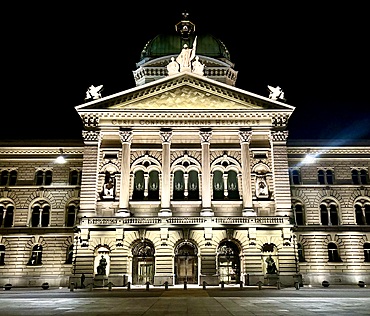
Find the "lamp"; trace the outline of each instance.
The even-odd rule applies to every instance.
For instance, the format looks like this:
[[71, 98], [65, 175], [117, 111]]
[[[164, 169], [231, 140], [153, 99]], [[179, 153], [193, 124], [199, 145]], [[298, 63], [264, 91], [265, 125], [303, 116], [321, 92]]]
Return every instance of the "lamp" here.
[[308, 149], [307, 153], [304, 158], [303, 163], [307, 164], [314, 163], [316, 156], [317, 155], [311, 154], [310, 153], [310, 149]]
[[63, 154], [64, 154], [63, 151], [63, 149], [61, 148], [58, 150], [60, 151], [60, 155], [56, 158], [55, 162], [59, 164], [64, 164], [66, 161]]

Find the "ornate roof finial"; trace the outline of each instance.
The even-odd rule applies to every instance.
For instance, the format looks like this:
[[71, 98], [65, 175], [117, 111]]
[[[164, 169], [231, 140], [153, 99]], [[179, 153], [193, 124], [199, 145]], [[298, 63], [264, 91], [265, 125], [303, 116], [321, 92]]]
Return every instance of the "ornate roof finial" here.
[[195, 25], [187, 19], [187, 18], [189, 14], [185, 11], [183, 14], [182, 12], [183, 18], [180, 22], [175, 25], [176, 32], [180, 33], [183, 39], [187, 39], [189, 36], [191, 34], [195, 32]]

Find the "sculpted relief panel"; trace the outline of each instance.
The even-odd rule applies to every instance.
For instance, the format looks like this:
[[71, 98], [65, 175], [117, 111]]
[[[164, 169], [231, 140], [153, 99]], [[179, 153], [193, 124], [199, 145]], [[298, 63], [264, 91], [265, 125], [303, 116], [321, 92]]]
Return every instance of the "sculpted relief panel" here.
[[167, 91], [157, 95], [154, 95], [145, 100], [141, 100], [138, 102], [123, 105], [121, 104], [110, 108], [139, 109], [211, 109], [258, 109], [258, 106], [250, 104], [243, 104], [230, 100], [196, 89], [186, 86]]

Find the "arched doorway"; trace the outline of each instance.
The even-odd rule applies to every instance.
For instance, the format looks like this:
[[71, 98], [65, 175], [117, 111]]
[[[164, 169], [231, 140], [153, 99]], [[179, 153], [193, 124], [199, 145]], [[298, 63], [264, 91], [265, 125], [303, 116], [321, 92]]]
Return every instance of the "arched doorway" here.
[[154, 280], [155, 259], [154, 254], [155, 253], [154, 246], [150, 241], [145, 239], [139, 242], [134, 246], [132, 251], [133, 257], [133, 277], [132, 275], [133, 284], [143, 285], [147, 283], [153, 284]]
[[198, 263], [197, 250], [196, 246], [192, 243], [187, 241], [182, 241], [184, 242], [179, 243], [175, 249], [175, 284], [184, 284], [185, 280], [189, 284], [198, 284]]
[[240, 263], [239, 250], [235, 243], [229, 241], [225, 241], [220, 244], [217, 252], [218, 258], [218, 269], [220, 282], [224, 282], [226, 284], [231, 284], [240, 283]]

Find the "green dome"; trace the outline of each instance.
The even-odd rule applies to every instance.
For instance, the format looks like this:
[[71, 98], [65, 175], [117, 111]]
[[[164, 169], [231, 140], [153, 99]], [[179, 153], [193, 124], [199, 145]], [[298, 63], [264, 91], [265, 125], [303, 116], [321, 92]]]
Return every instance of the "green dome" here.
[[186, 38], [181, 37], [179, 34], [175, 34], [171, 35], [167, 34], [158, 34], [155, 38], [151, 40], [147, 43], [142, 51], [140, 62], [144, 59], [148, 60], [164, 56], [173, 55], [178, 55], [181, 51], [184, 44], [187, 44], [191, 49], [196, 35], [197, 37], [196, 54], [214, 58], [225, 58], [230, 60], [230, 56], [229, 52], [223, 42], [213, 36], [209, 34], [197, 35], [193, 34]]

